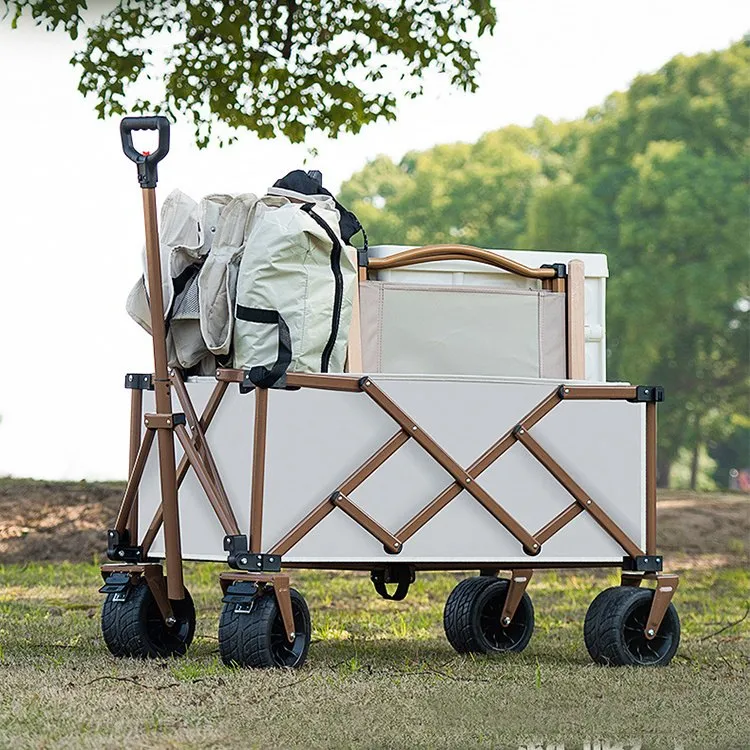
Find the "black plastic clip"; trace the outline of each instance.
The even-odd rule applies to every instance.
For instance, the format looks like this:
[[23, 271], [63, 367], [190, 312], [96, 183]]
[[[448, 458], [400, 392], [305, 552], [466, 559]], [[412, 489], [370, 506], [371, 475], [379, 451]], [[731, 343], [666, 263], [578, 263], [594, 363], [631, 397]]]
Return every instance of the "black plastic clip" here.
[[280, 555], [274, 554], [259, 554], [248, 552], [247, 535], [226, 535], [224, 539], [224, 550], [228, 552], [227, 564], [233, 569], [254, 572], [280, 572], [282, 560]]
[[[392, 565], [385, 568], [377, 569], [371, 571], [371, 580], [377, 593], [384, 599], [388, 600], [399, 601], [403, 600], [406, 596], [409, 590], [410, 586], [416, 579], [415, 572], [413, 568], [407, 565]], [[386, 588], [386, 584], [392, 584], [394, 583], [398, 586], [393, 594], [389, 593]]]
[[663, 402], [665, 399], [665, 394], [663, 386], [636, 386], [636, 397], [628, 401], [632, 403], [652, 403]]
[[367, 268], [369, 264], [368, 248], [366, 244], [361, 248], [357, 248], [358, 266], [361, 268]]
[[567, 278], [567, 268], [566, 264], [562, 263], [554, 263], [552, 264], [544, 264], [539, 267], [542, 268], [549, 268], [554, 270], [556, 278]]
[[253, 581], [234, 581], [228, 586], [225, 594], [222, 600], [223, 603], [244, 605], [251, 604], [258, 592], [259, 585]]
[[632, 572], [661, 572], [663, 569], [663, 557], [660, 555], [640, 555], [635, 557], [627, 556], [623, 556], [623, 571]]
[[124, 601], [132, 587], [132, 580], [129, 574], [122, 572], [115, 572], [107, 576], [103, 586], [99, 589], [99, 593], [121, 595], [115, 597], [115, 601]]
[[149, 374], [128, 373], [125, 377], [125, 389], [142, 390], [154, 390], [153, 380], [153, 376]]
[[142, 550], [140, 546], [130, 546], [130, 534], [127, 529], [120, 534], [116, 529], [109, 529], [107, 539], [107, 556], [110, 560], [119, 562], [136, 563], [140, 562], [142, 558]]

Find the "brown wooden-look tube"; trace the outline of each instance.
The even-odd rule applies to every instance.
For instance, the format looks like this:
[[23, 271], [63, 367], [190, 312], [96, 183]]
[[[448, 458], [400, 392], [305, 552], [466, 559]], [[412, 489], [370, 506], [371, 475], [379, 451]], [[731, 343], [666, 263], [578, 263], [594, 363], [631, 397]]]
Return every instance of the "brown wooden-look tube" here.
[[518, 540], [528, 554], [538, 554], [540, 547], [539, 543], [506, 511], [440, 446], [428, 435], [383, 391], [369, 378], [363, 382], [363, 390], [395, 421], [439, 464], [454, 478], [455, 482], [470, 494]]
[[254, 441], [253, 446], [250, 521], [250, 553], [261, 554], [264, 489], [264, 484], [268, 407], [268, 388], [255, 388], [255, 397]]
[[573, 260], [568, 264], [566, 290], [567, 372], [568, 379], [577, 380], [585, 380], [585, 278], [584, 265], [581, 260]]
[[[203, 429], [181, 376], [177, 372], [173, 372], [172, 379], [178, 398], [192, 432], [192, 444], [204, 460], [205, 467], [216, 490], [216, 498], [222, 507], [226, 518], [230, 521], [231, 532], [227, 530], [227, 534], [240, 535], [238, 523], [224, 487]], [[179, 486], [179, 468], [178, 470], [178, 488]]]
[[430, 245], [403, 251], [383, 258], [369, 258], [368, 266], [370, 270], [384, 270], [442, 260], [470, 260], [490, 265], [526, 278], [545, 279], [556, 277], [556, 270], [549, 268], [531, 268], [493, 252], [466, 245]]
[[395, 553], [400, 552], [401, 544], [398, 539], [376, 521], [358, 506], [351, 501], [345, 494], [339, 492], [334, 494], [331, 501], [334, 505], [338, 507], [359, 525], [384, 545], [390, 552]]
[[[205, 432], [209, 427], [228, 388], [229, 383], [225, 381], [219, 381], [214, 388], [201, 416], [200, 421], [201, 426]], [[153, 517], [148, 529], [141, 542], [142, 554], [145, 558], [151, 548], [163, 522], [162, 507], [160, 503]], [[177, 471], [177, 487], [180, 488], [190, 466], [187, 456], [183, 456]]]
[[228, 515], [222, 503], [217, 490], [204, 464], [201, 456], [196, 449], [184, 424], [178, 424], [175, 428], [175, 432], [206, 495], [226, 535], [239, 535], [239, 529], [233, 517]]
[[592, 499], [552, 457], [529, 434], [523, 426], [518, 428], [516, 432], [518, 439], [529, 451], [578, 502], [611, 537], [621, 545], [630, 556], [635, 557], [641, 554], [641, 550], [627, 535]]
[[[154, 440], [154, 430], [146, 430], [143, 440], [137, 451], [136, 455], [115, 524], [115, 528], [121, 535], [126, 528], [137, 496], [138, 487]], [[135, 544], [136, 537], [131, 535], [131, 543]]]
[[536, 533], [535, 536], [542, 545], [563, 528], [583, 511], [583, 507], [576, 501], [568, 506]]
[[[157, 413], [165, 415], [172, 413], [167, 356], [159, 240], [155, 188], [144, 188], [142, 192], [146, 241], [147, 276], [150, 299], [150, 317], [155, 367], [154, 387]], [[174, 436], [172, 429], [158, 429], [159, 462], [164, 528], [168, 597], [173, 600], [181, 600], [185, 597], [182, 563], [182, 557], [177, 496]]]

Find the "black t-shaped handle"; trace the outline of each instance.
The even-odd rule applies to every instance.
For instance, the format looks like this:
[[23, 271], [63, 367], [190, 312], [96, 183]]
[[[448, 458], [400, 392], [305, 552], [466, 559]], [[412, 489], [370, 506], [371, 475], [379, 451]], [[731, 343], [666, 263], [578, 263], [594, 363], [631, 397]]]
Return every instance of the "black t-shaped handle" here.
[[[157, 165], [169, 152], [170, 140], [170, 124], [168, 118], [161, 116], [151, 117], [124, 117], [120, 124], [120, 131], [123, 151], [127, 157], [137, 164], [138, 172], [138, 179], [141, 189], [155, 188], [158, 180]], [[158, 130], [158, 146], [155, 152], [143, 154], [135, 149], [132, 138], [132, 132], [138, 130]]]

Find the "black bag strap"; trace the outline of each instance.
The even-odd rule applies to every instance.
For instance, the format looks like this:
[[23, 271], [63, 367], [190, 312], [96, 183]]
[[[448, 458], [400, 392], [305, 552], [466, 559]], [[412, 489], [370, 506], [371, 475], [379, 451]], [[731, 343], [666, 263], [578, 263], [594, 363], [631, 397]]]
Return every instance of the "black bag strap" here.
[[[400, 601], [405, 598], [414, 579], [413, 575], [409, 569], [399, 569], [394, 577], [393, 572], [380, 569], [371, 571], [371, 580], [377, 593], [384, 599], [394, 601]], [[386, 584], [386, 580], [397, 583], [396, 589], [392, 595], [387, 591]]]
[[256, 387], [265, 388], [273, 387], [284, 375], [291, 363], [292, 355], [292, 349], [290, 332], [287, 324], [278, 311], [247, 307], [237, 304], [235, 314], [237, 319], [249, 322], [277, 325], [278, 331], [278, 352], [276, 361], [269, 367], [263, 366], [254, 366], [247, 371], [249, 379]]

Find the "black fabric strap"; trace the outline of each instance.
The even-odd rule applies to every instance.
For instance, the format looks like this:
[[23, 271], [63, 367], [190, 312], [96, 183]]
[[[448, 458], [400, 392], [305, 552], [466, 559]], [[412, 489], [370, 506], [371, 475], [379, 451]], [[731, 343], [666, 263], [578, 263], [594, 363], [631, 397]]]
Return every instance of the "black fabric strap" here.
[[276, 361], [270, 367], [260, 366], [250, 367], [248, 377], [256, 387], [265, 388], [273, 387], [283, 377], [291, 363], [292, 355], [292, 349], [290, 331], [285, 321], [278, 311], [247, 307], [237, 304], [235, 314], [237, 319], [249, 322], [277, 325], [278, 331], [278, 352]]
[[385, 572], [380, 570], [371, 571], [371, 580], [377, 593], [385, 600], [400, 601], [406, 597], [413, 579], [410, 575], [399, 575], [396, 589], [392, 595], [387, 590], [385, 580]]

